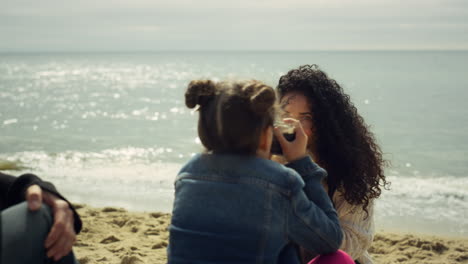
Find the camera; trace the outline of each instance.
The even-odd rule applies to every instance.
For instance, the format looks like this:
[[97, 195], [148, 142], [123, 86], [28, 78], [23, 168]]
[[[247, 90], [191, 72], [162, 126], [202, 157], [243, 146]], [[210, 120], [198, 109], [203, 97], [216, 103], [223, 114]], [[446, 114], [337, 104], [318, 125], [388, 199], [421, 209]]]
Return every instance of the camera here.
[[[290, 142], [295, 140], [296, 136], [294, 128], [294, 126], [292, 125], [281, 122], [282, 123], [275, 123], [275, 127], [279, 127], [283, 134], [286, 140], [290, 141]], [[280, 155], [284, 154], [283, 153], [281, 146], [275, 135], [273, 138], [271, 149], [271, 154]]]
[[[280, 155], [284, 154], [283, 153], [281, 146], [278, 140], [274, 136], [272, 143], [271, 150], [271, 154]], [[283, 135], [286, 139], [286, 140], [290, 141], [294, 141], [295, 137], [296, 137], [295, 133], [293, 134], [292, 134], [283, 133]]]

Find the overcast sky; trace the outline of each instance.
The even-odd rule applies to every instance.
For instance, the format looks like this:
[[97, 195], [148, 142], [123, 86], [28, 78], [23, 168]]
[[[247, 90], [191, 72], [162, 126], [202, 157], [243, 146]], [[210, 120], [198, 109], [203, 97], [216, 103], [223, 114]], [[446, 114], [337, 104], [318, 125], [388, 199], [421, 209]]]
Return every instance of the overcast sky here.
[[154, 50], [339, 50], [426, 49], [468, 49], [468, 0], [267, 0], [152, 0], [0, 0], [0, 51], [131, 51]]

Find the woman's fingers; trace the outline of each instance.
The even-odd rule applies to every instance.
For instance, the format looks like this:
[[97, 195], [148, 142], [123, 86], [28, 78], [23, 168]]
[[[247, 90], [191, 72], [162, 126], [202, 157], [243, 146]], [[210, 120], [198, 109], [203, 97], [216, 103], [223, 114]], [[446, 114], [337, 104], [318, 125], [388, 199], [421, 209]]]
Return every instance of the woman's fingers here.
[[46, 248], [50, 248], [53, 244], [55, 244], [57, 240], [61, 237], [64, 232], [66, 228], [67, 223], [66, 222], [68, 219], [66, 210], [59, 208], [55, 209], [54, 207], [54, 223], [48, 236], [45, 242], [45, 246]]
[[54, 223], [45, 242], [45, 247], [49, 248], [58, 241], [58, 240], [63, 234], [67, 232], [74, 231], [73, 223], [74, 223], [73, 213], [69, 206], [69, 204], [65, 201], [52, 194], [45, 192], [44, 195], [44, 202], [50, 206], [53, 209]]
[[[51, 230], [49, 236], [46, 241], [47, 254], [49, 258], [52, 258], [56, 261], [69, 254], [76, 239], [76, 234], [74, 230], [73, 221], [73, 215], [70, 209], [67, 206], [67, 209], [58, 209], [57, 213], [54, 214], [54, 217], [60, 218], [54, 222], [55, 230]], [[58, 206], [61, 208], [61, 205]]]
[[305, 140], [306, 143], [307, 141], [307, 136], [304, 130], [301, 122], [299, 121], [298, 120], [295, 124], [296, 132], [296, 138], [303, 140]]
[[304, 130], [300, 121], [292, 118], [286, 118], [282, 121], [285, 123], [293, 125], [295, 128], [296, 139], [297, 138], [306, 138], [307, 136]]
[[42, 189], [37, 185], [33, 185], [29, 187], [26, 192], [26, 198], [29, 209], [33, 211], [37, 210], [41, 207], [42, 203]]
[[303, 129], [301, 124], [298, 120], [291, 118], [287, 118], [282, 121], [287, 124], [294, 125], [295, 129], [296, 138], [291, 142], [287, 141], [279, 130], [279, 129], [275, 128], [275, 134], [277, 137], [283, 151], [283, 154], [287, 161], [292, 161], [300, 158], [306, 155], [307, 151], [307, 142], [308, 138]]
[[63, 234], [57, 241], [56, 243], [52, 245], [50, 249], [47, 250], [47, 257], [52, 258], [56, 261], [60, 260], [63, 257], [69, 254], [76, 239], [76, 236], [74, 232], [71, 232], [68, 230], [63, 233]]
[[72, 249], [73, 245], [76, 239], [75, 236], [76, 235], [68, 234], [60, 238], [60, 239], [52, 248], [48, 250], [47, 254], [49, 258], [53, 258], [56, 262], [62, 258], [70, 253]]
[[280, 144], [280, 145], [282, 148], [284, 144], [285, 145], [287, 141], [285, 137], [284, 137], [282, 132], [280, 128], [278, 127], [274, 127], [274, 134]]

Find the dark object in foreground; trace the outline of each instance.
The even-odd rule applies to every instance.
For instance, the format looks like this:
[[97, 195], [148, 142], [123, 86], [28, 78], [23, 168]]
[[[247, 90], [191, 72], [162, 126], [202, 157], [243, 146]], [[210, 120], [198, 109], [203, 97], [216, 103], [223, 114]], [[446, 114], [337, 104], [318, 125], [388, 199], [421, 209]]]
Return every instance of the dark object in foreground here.
[[[281, 146], [279, 142], [276, 137], [274, 137], [272, 142], [271, 151], [272, 154], [281, 155], [283, 154], [283, 152], [281, 148]], [[296, 136], [296, 134], [295, 133], [289, 134], [291, 133], [284, 133], [283, 135], [286, 139], [286, 140], [290, 141], [290, 142], [295, 140]]]

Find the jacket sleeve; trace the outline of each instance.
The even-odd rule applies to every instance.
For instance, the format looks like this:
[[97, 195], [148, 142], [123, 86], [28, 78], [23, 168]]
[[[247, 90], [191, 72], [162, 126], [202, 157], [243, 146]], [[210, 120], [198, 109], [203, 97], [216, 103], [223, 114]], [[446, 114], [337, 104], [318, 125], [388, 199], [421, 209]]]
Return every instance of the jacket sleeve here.
[[285, 165], [293, 169], [292, 173], [299, 173], [303, 180], [301, 186], [293, 187], [293, 191], [290, 200], [291, 208], [288, 220], [288, 232], [291, 240], [311, 252], [317, 254], [325, 254], [332, 253], [339, 249], [343, 238], [343, 234], [339, 222], [338, 217], [333, 205], [321, 184], [321, 180], [326, 176], [326, 171], [314, 164], [309, 156]]
[[8, 207], [7, 204], [8, 196], [7, 196], [9, 188], [13, 183], [15, 181], [16, 177], [6, 174], [4, 174], [0, 172], [0, 211]]
[[82, 222], [78, 214], [72, 204], [59, 193], [56, 189], [54, 185], [49, 182], [43, 181], [40, 178], [33, 174], [24, 174], [18, 177], [16, 177], [6, 174], [0, 173], [0, 185], [1, 195], [0, 202], [1, 210], [25, 201], [26, 191], [29, 187], [36, 184], [42, 188], [43, 190], [53, 194], [66, 201], [69, 205], [73, 213], [74, 217], [74, 228], [77, 235], [81, 230], [82, 226]]

